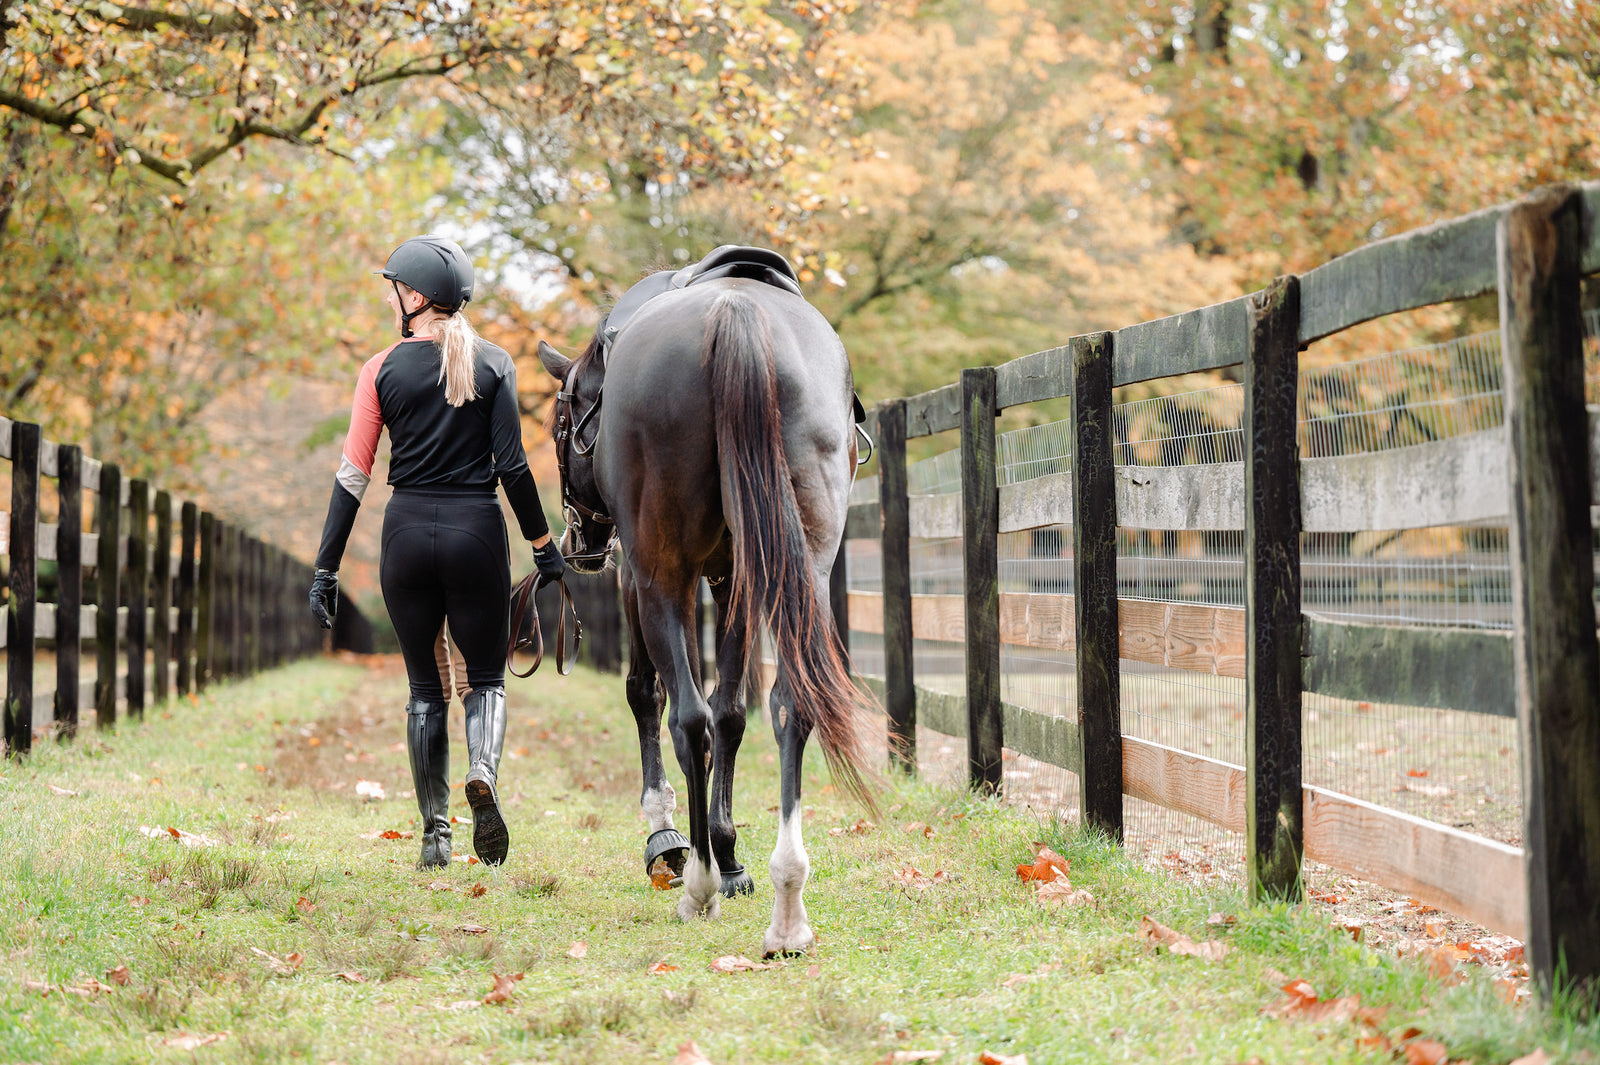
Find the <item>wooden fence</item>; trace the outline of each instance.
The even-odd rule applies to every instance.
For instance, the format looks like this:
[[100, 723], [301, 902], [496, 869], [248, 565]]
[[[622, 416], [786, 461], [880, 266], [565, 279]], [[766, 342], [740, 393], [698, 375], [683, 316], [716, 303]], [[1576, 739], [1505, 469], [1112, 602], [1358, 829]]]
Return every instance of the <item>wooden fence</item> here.
[[[6, 656], [5, 749], [14, 756], [31, 748], [35, 722], [35, 653], [44, 641], [54, 648], [55, 684], [52, 713], [58, 737], [76, 734], [80, 710], [93, 708], [100, 728], [114, 726], [120, 703], [129, 717], [140, 718], [147, 704], [204, 689], [211, 680], [252, 674], [322, 650], [325, 634], [308, 611], [306, 599], [313, 568], [208, 512], [138, 479], [125, 479], [117, 465], [83, 457], [80, 447], [44, 441], [39, 425], [0, 419], [0, 459], [10, 460], [10, 510], [0, 514], [0, 552], [8, 561], [7, 623], [0, 637]], [[332, 642], [341, 647], [340, 633], [365, 626], [357, 608], [343, 600]], [[41, 484], [46, 478], [56, 481], [56, 522], [41, 522]], [[53, 601], [41, 602], [39, 562], [55, 562]], [[93, 647], [95, 670], [92, 686], [82, 684], [82, 648]], [[85, 533], [84, 492], [91, 494], [91, 532]]]
[[[880, 404], [869, 419], [879, 450], [879, 502], [852, 506], [845, 536], [881, 540], [882, 594], [845, 592], [837, 565], [834, 592], [854, 630], [883, 634], [884, 677], [869, 678], [887, 709], [891, 751], [900, 765], [914, 770], [917, 724], [966, 739], [970, 784], [985, 791], [1001, 788], [1002, 746], [1078, 773], [1082, 821], [1120, 839], [1125, 794], [1243, 832], [1253, 897], [1299, 897], [1305, 857], [1388, 886], [1526, 940], [1529, 961], [1546, 988], [1560, 963], [1570, 980], [1600, 979], [1600, 693], [1591, 519], [1599, 441], [1583, 402], [1580, 278], [1600, 271], [1600, 184], [1544, 189], [1523, 200], [1368, 245], [1301, 275], [1280, 277], [1262, 291], [1184, 314], [1085, 337], [993, 367], [966, 369], [952, 385]], [[1298, 352], [1318, 340], [1382, 315], [1499, 291], [1507, 418], [1505, 428], [1371, 454], [1300, 460], [1296, 440]], [[1518, 717], [1526, 823], [1521, 850], [1302, 783], [1302, 692]], [[1358, 624], [1301, 613], [1301, 532], [1407, 529], [1490, 520], [1510, 523], [1513, 632]], [[1114, 466], [1112, 396], [1116, 386], [1242, 364], [1244, 461], [1157, 468]], [[1240, 767], [1121, 734], [1120, 659], [1244, 679], [1246, 690], [1247, 763]], [[1245, 605], [1242, 609], [1117, 598], [1117, 528], [1245, 531]], [[997, 481], [995, 416], [1008, 408], [1071, 397], [1071, 471], [1001, 487]], [[1071, 524], [1075, 595], [1000, 592], [997, 539], [1000, 533]], [[1076, 654], [1076, 720], [1001, 703], [1001, 644]], [[906, 440], [960, 429], [960, 495], [908, 497]], [[910, 539], [962, 537], [965, 595], [911, 595]], [[965, 641], [965, 697], [915, 686], [913, 638]]]

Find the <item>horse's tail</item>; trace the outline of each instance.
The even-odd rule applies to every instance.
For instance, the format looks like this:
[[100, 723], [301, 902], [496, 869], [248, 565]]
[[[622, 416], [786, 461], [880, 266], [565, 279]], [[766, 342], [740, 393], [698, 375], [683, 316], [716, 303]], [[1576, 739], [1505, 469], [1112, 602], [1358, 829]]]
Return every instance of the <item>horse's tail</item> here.
[[814, 578], [805, 530], [782, 437], [773, 341], [769, 321], [763, 309], [746, 294], [731, 292], [715, 298], [708, 316], [702, 359], [711, 384], [726, 520], [733, 536], [733, 570], [728, 619], [752, 646], [761, 623], [772, 632], [795, 705], [783, 712], [799, 713], [818, 737], [836, 783], [870, 809], [874, 804], [862, 772], [867, 762], [864, 694], [854, 685], [829, 600]]

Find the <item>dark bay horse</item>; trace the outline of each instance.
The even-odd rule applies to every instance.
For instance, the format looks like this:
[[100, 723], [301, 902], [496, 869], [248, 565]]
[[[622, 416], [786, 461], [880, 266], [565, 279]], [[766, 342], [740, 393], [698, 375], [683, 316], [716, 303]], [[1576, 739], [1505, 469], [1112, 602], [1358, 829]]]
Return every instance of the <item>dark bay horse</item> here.
[[[801, 297], [760, 281], [730, 276], [663, 293], [633, 312], [604, 348], [598, 341], [573, 361], [541, 342], [540, 361], [560, 381], [555, 432], [568, 525], [561, 547], [573, 568], [592, 572], [604, 567], [613, 535], [623, 546], [622, 583], [632, 651], [625, 691], [639, 729], [644, 784], [641, 806], [654, 835], [671, 828], [676, 797], [663, 771], [659, 740], [663, 693], [670, 706], [668, 725], [686, 787], [690, 829], [679, 917], [716, 916], [720, 896], [754, 891], [735, 854], [736, 835], [731, 808], [734, 765], [746, 722], [740, 686], [761, 625], [773, 633], [779, 665], [769, 705], [780, 758], [781, 796], [777, 842], [769, 864], [776, 899], [763, 946], [765, 955], [805, 952], [814, 941], [801, 897], [810, 867], [802, 838], [801, 773], [805, 743], [815, 731], [838, 785], [867, 804], [862, 697], [853, 684], [827, 596], [828, 578], [842, 536], [856, 457], [852, 374], [842, 343], [823, 317]], [[716, 686], [705, 698], [693, 609], [701, 577], [710, 581], [717, 609]]]

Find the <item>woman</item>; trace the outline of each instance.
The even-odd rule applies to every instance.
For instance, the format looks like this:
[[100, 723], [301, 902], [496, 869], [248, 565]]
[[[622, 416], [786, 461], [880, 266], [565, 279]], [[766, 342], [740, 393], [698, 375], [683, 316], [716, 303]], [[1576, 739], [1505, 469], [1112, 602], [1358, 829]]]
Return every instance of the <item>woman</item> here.
[[506, 724], [504, 677], [511, 582], [505, 523], [494, 485], [501, 484], [524, 537], [530, 541], [542, 583], [562, 577], [566, 565], [550, 534], [522, 448], [514, 366], [506, 351], [478, 337], [461, 310], [473, 293], [473, 266], [457, 244], [433, 235], [402, 242], [379, 272], [391, 283], [387, 299], [402, 340], [367, 361], [358, 377], [350, 426], [331, 500], [310, 593], [311, 611], [330, 628], [337, 601], [337, 570], [371, 472], [380, 431], [387, 426], [391, 445], [389, 483], [394, 490], [384, 518], [380, 570], [382, 593], [403, 652], [409, 680], [407, 744], [422, 824], [421, 867], [447, 865], [451, 856], [447, 722], [448, 699], [434, 652], [445, 623], [466, 664], [465, 726], [469, 766], [464, 792], [473, 812], [473, 845], [480, 862], [503, 863], [509, 838], [495, 788]]

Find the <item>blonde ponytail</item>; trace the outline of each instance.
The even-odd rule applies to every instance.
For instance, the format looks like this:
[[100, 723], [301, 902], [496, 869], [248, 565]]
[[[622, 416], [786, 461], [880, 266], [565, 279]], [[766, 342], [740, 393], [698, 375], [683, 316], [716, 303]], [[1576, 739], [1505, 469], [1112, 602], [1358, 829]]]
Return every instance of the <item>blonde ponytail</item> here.
[[440, 382], [444, 383], [447, 403], [455, 408], [476, 399], [474, 353], [478, 336], [465, 316], [464, 310], [459, 309], [432, 324], [432, 332], [441, 356]]

